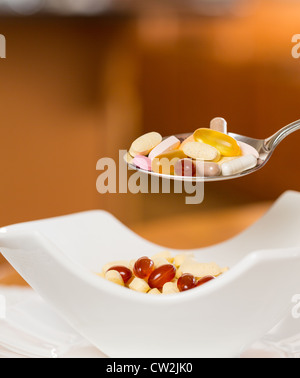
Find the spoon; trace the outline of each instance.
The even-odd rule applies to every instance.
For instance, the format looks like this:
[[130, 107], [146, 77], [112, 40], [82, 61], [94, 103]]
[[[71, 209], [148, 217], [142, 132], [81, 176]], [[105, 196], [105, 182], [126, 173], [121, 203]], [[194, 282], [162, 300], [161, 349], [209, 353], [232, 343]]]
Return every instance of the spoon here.
[[[168, 175], [151, 172], [138, 168], [135, 165], [128, 163], [129, 167], [133, 170], [139, 171], [149, 175], [171, 180], [180, 181], [205, 182], [210, 182], [230, 180], [235, 179], [249, 175], [263, 168], [267, 164], [276, 148], [286, 137], [300, 129], [300, 120], [294, 122], [283, 128], [276, 133], [272, 136], [264, 140], [252, 138], [233, 133], [227, 133], [232, 137], [238, 141], [243, 142], [252, 146], [258, 151], [259, 155], [258, 163], [256, 167], [254, 168], [238, 174], [230, 176], [200, 177], [188, 177]], [[185, 134], [180, 134], [176, 135], [177, 139], [183, 140], [192, 135], [192, 133], [187, 133]]]

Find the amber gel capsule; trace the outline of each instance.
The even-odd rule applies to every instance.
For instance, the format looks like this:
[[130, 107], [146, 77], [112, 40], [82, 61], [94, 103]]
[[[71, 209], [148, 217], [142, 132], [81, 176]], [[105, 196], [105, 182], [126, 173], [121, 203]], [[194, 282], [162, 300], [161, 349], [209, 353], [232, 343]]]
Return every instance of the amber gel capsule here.
[[196, 279], [193, 275], [189, 274], [183, 274], [179, 279], [177, 285], [178, 288], [180, 292], [182, 292], [190, 290], [195, 288], [197, 283]]
[[164, 285], [169, 282], [170, 282], [175, 278], [176, 274], [176, 269], [173, 265], [170, 264], [161, 266], [155, 270], [154, 271], [149, 278], [148, 284], [151, 289], [157, 288], [156, 289], [162, 290]]
[[225, 157], [233, 157], [242, 155], [241, 149], [236, 140], [228, 135], [222, 133], [214, 130], [202, 128], [197, 130], [194, 134], [194, 139], [198, 142], [204, 143], [214, 147]]
[[132, 278], [132, 274], [131, 270], [124, 266], [115, 266], [111, 268], [107, 271], [115, 271], [119, 272], [125, 284]]
[[206, 277], [205, 277], [199, 280], [197, 284], [196, 283], [196, 287], [199, 287], [210, 281], [215, 279], [216, 278], [212, 276], [208, 276]]
[[154, 270], [154, 262], [150, 259], [147, 257], [143, 257], [136, 261], [136, 262], [133, 270], [134, 274], [137, 278], [144, 279], [148, 279]]

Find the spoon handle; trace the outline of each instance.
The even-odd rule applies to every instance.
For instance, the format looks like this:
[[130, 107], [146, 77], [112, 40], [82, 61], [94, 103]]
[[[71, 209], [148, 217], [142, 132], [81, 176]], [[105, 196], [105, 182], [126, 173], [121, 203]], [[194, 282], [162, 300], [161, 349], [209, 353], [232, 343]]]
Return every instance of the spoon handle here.
[[300, 129], [300, 120], [294, 122], [280, 130], [272, 136], [269, 138], [265, 140], [265, 147], [267, 151], [272, 151], [289, 135]]

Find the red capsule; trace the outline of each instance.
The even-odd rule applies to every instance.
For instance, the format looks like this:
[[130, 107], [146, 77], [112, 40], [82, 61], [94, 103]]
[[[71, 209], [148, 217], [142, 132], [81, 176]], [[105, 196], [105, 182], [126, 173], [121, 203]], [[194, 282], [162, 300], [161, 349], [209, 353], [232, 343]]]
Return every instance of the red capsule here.
[[174, 167], [175, 171], [175, 173], [177, 176], [188, 177], [195, 177], [196, 175], [196, 166], [194, 162], [190, 159], [185, 159], [187, 158], [177, 161]]
[[177, 285], [180, 292], [182, 292], [190, 290], [195, 288], [197, 283], [196, 279], [193, 275], [189, 274], [183, 274], [179, 279]]
[[161, 266], [155, 270], [153, 272], [149, 278], [148, 285], [149, 283], [150, 288], [154, 289], [155, 288], [162, 290], [164, 285], [169, 282], [170, 282], [175, 278], [176, 274], [176, 269], [173, 265], [170, 264]]
[[111, 268], [107, 271], [118, 271], [120, 274], [125, 284], [132, 278], [132, 274], [131, 270], [124, 266], [115, 266]]
[[212, 276], [209, 276], [205, 277], [201, 279], [200, 279], [196, 285], [196, 287], [202, 286], [204, 284], [210, 281], [215, 279], [216, 278]]
[[134, 274], [137, 278], [144, 279], [148, 279], [154, 270], [154, 262], [150, 259], [147, 257], [143, 257], [136, 261], [136, 262], [133, 270]]

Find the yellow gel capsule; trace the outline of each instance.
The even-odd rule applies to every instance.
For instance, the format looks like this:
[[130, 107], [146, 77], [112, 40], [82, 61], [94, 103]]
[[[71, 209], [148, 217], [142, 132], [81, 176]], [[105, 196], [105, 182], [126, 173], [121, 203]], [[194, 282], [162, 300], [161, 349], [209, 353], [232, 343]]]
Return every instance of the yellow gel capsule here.
[[201, 142], [212, 146], [216, 148], [220, 152], [222, 156], [227, 157], [231, 157], [240, 156], [242, 152], [236, 140], [231, 137], [230, 136], [214, 130], [203, 128], [196, 130], [194, 134], [194, 138], [197, 142]]
[[153, 172], [167, 175], [174, 175], [175, 169], [174, 167], [177, 161], [187, 157], [186, 156], [183, 151], [179, 150], [176, 150], [171, 152], [160, 155], [154, 159], [152, 161], [152, 170]]

